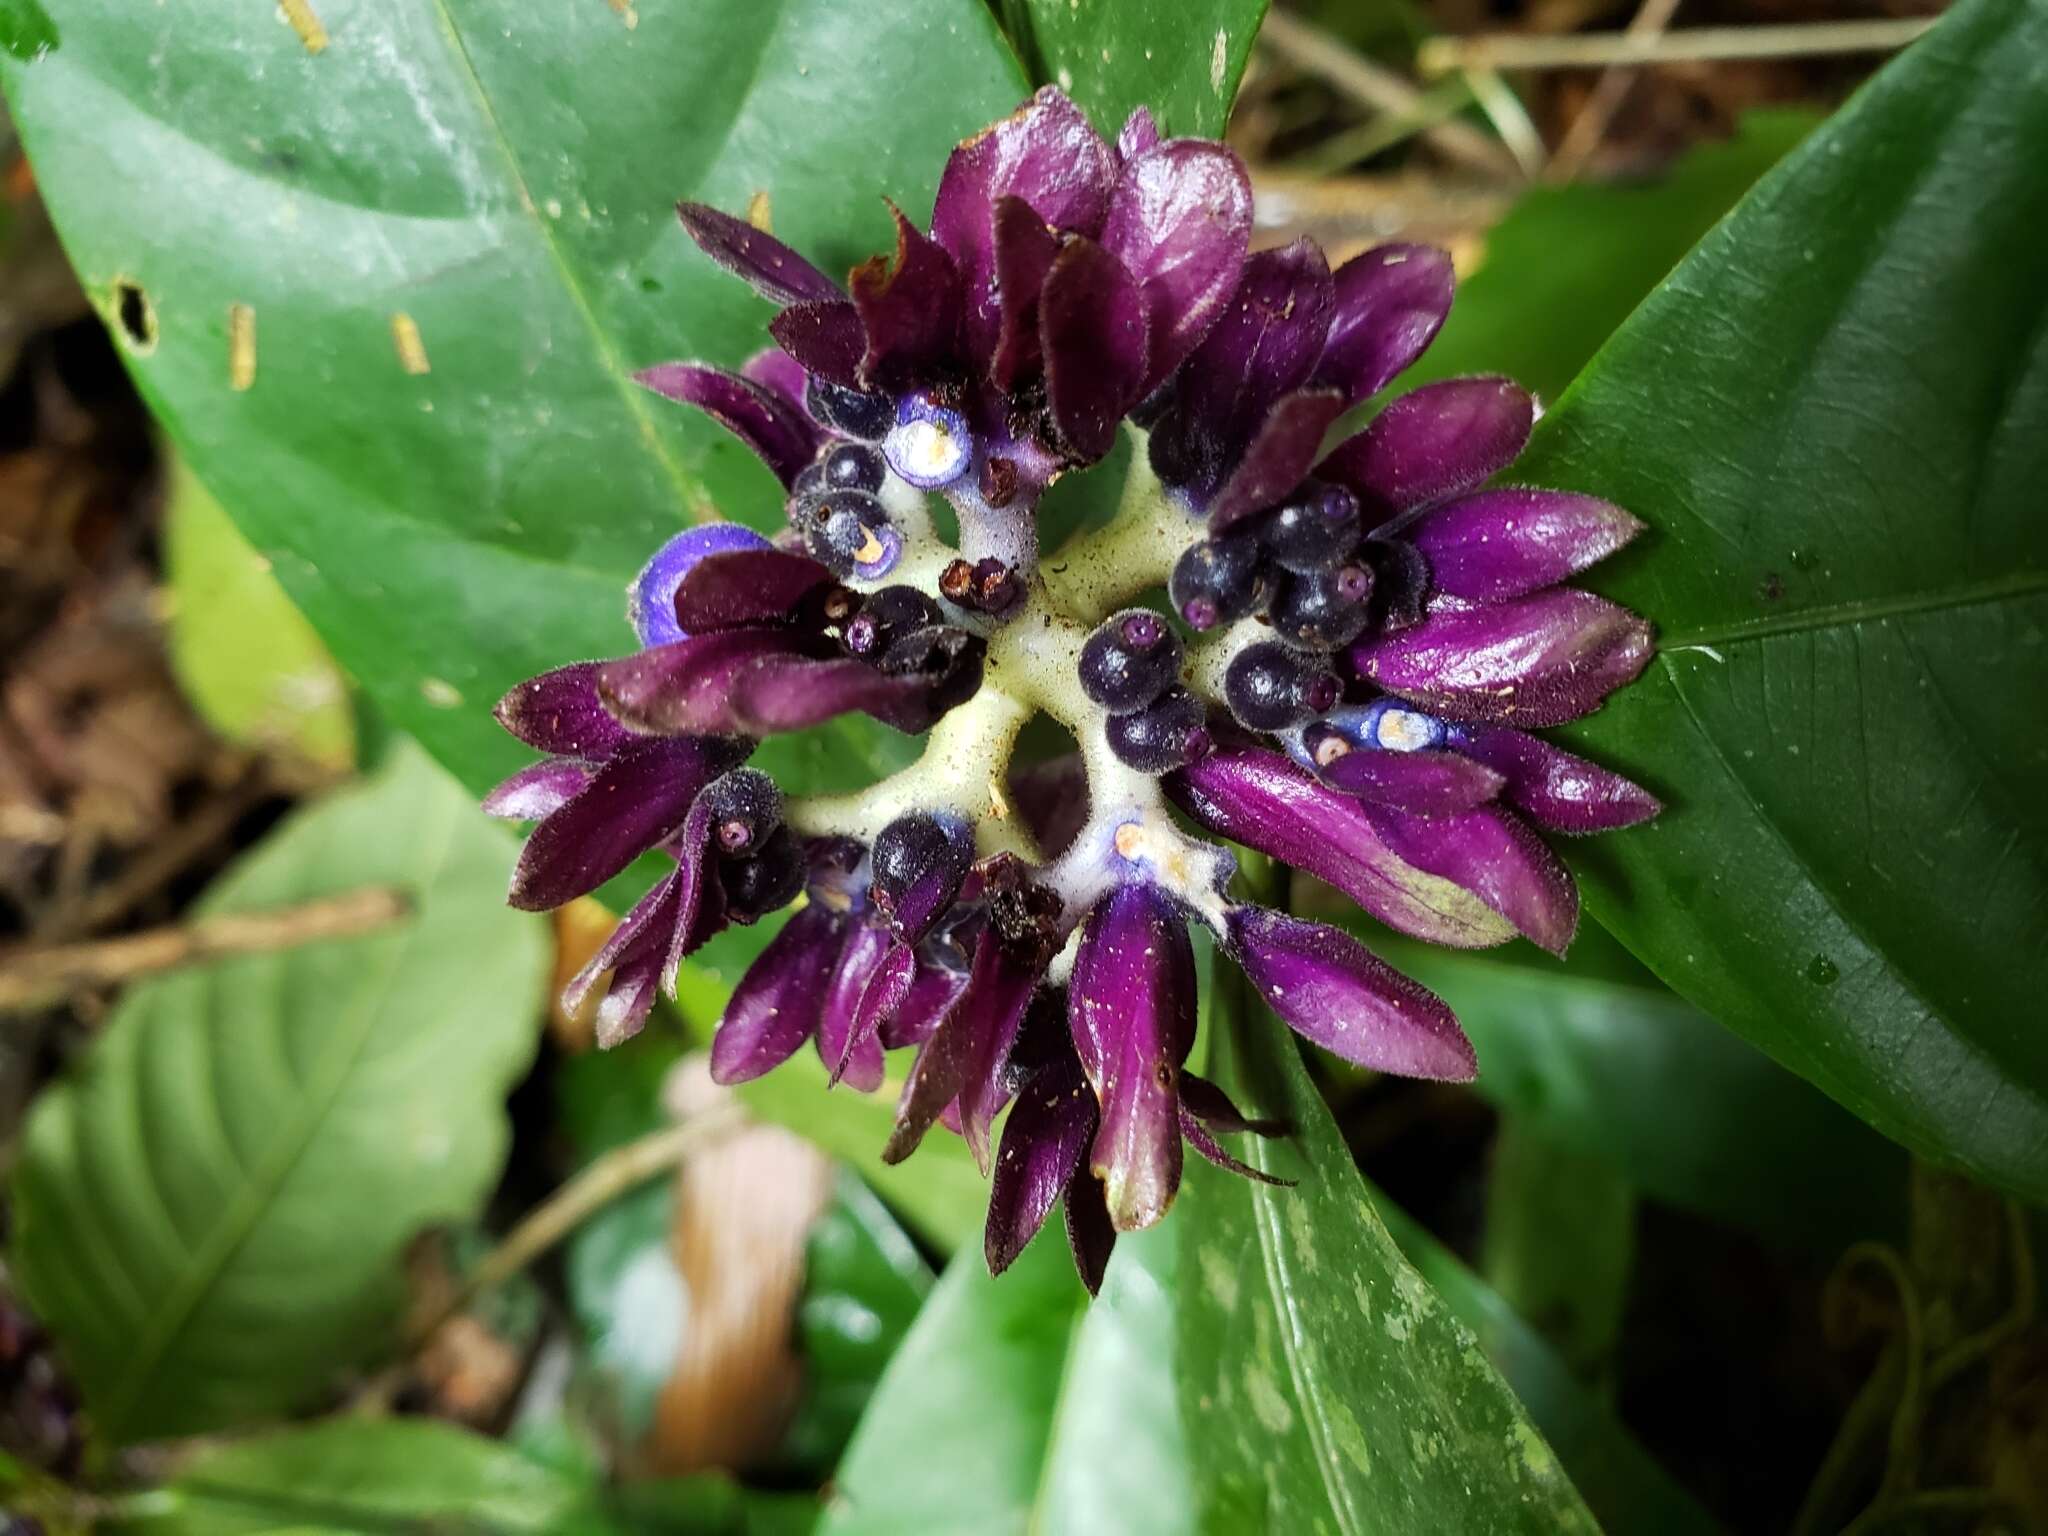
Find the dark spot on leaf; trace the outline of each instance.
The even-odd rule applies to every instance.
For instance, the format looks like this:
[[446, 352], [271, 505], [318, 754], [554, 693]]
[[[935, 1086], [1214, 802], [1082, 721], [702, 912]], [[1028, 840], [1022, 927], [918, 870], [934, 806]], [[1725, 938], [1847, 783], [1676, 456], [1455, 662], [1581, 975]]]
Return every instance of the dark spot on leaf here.
[[1839, 967], [1825, 955], [1816, 955], [1805, 970], [1806, 979], [1816, 985], [1825, 987], [1833, 984], [1839, 977]]
[[119, 329], [132, 351], [145, 356], [154, 350], [158, 335], [157, 322], [152, 302], [140, 285], [129, 279], [121, 278], [115, 280], [113, 294], [115, 319]]
[[1781, 576], [1775, 572], [1769, 572], [1760, 580], [1758, 589], [1760, 597], [1767, 602], [1775, 602], [1782, 599], [1786, 587]]

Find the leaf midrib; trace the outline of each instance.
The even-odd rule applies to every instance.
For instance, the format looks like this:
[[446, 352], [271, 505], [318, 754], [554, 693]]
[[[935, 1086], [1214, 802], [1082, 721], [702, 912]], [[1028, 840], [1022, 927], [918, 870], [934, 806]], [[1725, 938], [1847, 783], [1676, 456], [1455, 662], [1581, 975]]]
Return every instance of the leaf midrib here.
[[1970, 607], [2048, 594], [2048, 571], [2023, 570], [2003, 576], [1927, 592], [1848, 601], [1662, 634], [1659, 638], [1659, 649], [1665, 652], [1733, 644]]
[[[348, 1028], [337, 1032], [346, 1044], [331, 1051], [332, 1069], [300, 1096], [307, 1113], [290, 1122], [223, 1210], [219, 1220], [195, 1251], [193, 1264], [167, 1294], [167, 1305], [145, 1321], [132, 1364], [111, 1396], [100, 1421], [109, 1438], [118, 1441], [132, 1408], [153, 1386], [159, 1366], [232, 1257], [274, 1202], [278, 1191], [323, 1126], [370, 1038], [376, 1018], [421, 927], [416, 916], [385, 946], [388, 960], [374, 986], [363, 991], [363, 1004]], [[442, 816], [438, 842], [414, 886], [427, 891], [437, 883], [451, 854], [457, 822], [453, 816]]]
[[[1330, 1428], [1319, 1395], [1313, 1390], [1298, 1341], [1305, 1328], [1296, 1303], [1276, 1206], [1277, 1192], [1262, 1183], [1254, 1183], [1250, 1191], [1266, 1280], [1280, 1321], [1279, 1336], [1296, 1400], [1301, 1410], [1326, 1498], [1341, 1531], [1348, 1536], [1362, 1536], [1366, 1528], [1351, 1505], [1349, 1483], [1341, 1471]], [[1252, 1138], [1253, 1159], [1263, 1172], [1271, 1173], [1269, 1152], [1261, 1138]], [[1287, 1198], [1305, 1198], [1305, 1191], [1298, 1186], [1284, 1190]], [[1282, 1042], [1282, 1049], [1293, 1049], [1290, 1039]]]
[[429, 0], [448, 42], [451, 56], [472, 91], [492, 148], [500, 156], [517, 192], [519, 206], [534, 229], [569, 298], [588, 331], [602, 367], [651, 454], [674, 485], [679, 502], [696, 521], [709, 521], [718, 515], [699, 485], [683, 470], [657, 428], [638, 386], [633, 384], [608, 332], [600, 323], [589, 296], [564, 253], [551, 225], [540, 213], [521, 162], [505, 132], [492, 99], [476, 69], [466, 41], [445, 0]]

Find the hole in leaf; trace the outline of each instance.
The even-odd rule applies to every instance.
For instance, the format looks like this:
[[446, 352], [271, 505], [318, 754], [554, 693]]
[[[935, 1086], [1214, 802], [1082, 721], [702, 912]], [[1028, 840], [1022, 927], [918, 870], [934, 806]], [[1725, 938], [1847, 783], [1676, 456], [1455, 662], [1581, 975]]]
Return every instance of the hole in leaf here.
[[131, 350], [138, 355], [147, 356], [154, 350], [158, 337], [157, 319], [150, 299], [140, 285], [127, 278], [117, 278], [113, 292], [116, 323]]

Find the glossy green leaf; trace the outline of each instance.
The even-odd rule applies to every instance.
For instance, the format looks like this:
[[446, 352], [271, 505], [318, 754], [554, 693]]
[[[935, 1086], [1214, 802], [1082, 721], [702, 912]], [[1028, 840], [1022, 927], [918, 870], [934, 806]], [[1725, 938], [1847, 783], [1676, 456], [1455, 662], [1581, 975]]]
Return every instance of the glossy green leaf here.
[[1174, 1240], [1170, 1226], [1119, 1240], [1100, 1298], [1090, 1304], [1076, 1277], [1056, 1212], [1043, 1233], [1001, 1279], [990, 1279], [979, 1249], [956, 1255], [890, 1366], [837, 1475], [823, 1536], [893, 1536], [906, 1531], [1018, 1536], [1026, 1532], [1117, 1532], [1121, 1536], [1178, 1536], [1195, 1528], [1185, 1494], [1190, 1478], [1172, 1385]]
[[198, 913], [275, 907], [370, 886], [401, 886], [416, 904], [408, 919], [368, 936], [235, 959], [145, 983], [128, 993], [80, 1070], [41, 1097], [29, 1118], [14, 1184], [12, 1267], [36, 1310], [60, 1340], [98, 1432], [114, 1442], [223, 1428], [285, 1413], [388, 1340], [402, 1297], [401, 1252], [423, 1226], [474, 1216], [497, 1176], [509, 1135], [502, 1099], [532, 1059], [551, 948], [545, 924], [501, 904], [512, 844], [444, 773], [408, 747], [372, 780], [291, 819], [206, 894]]
[[1746, 1228], [1781, 1244], [1833, 1253], [1862, 1238], [1903, 1233], [1906, 1154], [1806, 1083], [1662, 987], [1610, 938], [1588, 925], [1563, 964], [1531, 951], [1523, 959], [1449, 951], [1374, 932], [1367, 941], [1382, 957], [1438, 992], [1456, 1011], [1480, 1057], [1476, 1092], [1567, 1148], [1604, 1160], [1647, 1196]]
[[693, 1536], [785, 1536], [809, 1528], [810, 1502], [751, 1494], [713, 1477], [640, 1484], [611, 1495], [501, 1444], [437, 1420], [338, 1418], [206, 1450], [182, 1465], [167, 1487], [128, 1499], [105, 1528], [119, 1536], [364, 1536], [368, 1533], [433, 1533], [437, 1536], [637, 1536], [688, 1531]]
[[1572, 733], [1581, 747], [1642, 777], [1671, 807], [1648, 828], [1587, 842], [1577, 859], [1594, 913], [1677, 990], [1913, 1150], [2034, 1198], [2048, 1195], [2048, 1033], [2039, 1028], [2048, 912], [2048, 714], [2048, 530], [2039, 490], [2048, 473], [2048, 304], [2036, 248], [2048, 218], [2048, 105], [2035, 66], [2048, 48], [2048, 13], [2034, 0], [1966, 0], [1774, 171], [1629, 321], [1546, 420], [1518, 477], [1607, 496], [1639, 513], [1655, 530], [1597, 583], [1659, 623], [1662, 649], [1645, 678]]
[[1253, 1002], [1234, 970], [1218, 965], [1210, 1044], [1213, 1073], [1248, 1111], [1289, 1120], [1296, 1134], [1272, 1142], [1246, 1137], [1238, 1155], [1297, 1186], [1277, 1189], [1192, 1162], [1182, 1206], [1173, 1213], [1183, 1247], [1179, 1292], [1180, 1389], [1203, 1528], [1221, 1530], [1333, 1530], [1347, 1536], [1421, 1531], [1596, 1532], [1598, 1528], [1553, 1453], [1466, 1327], [1401, 1255], [1285, 1030]]
[[1139, 106], [1149, 106], [1167, 135], [1221, 136], [1269, 0], [999, 0], [998, 8], [1013, 39], [1039, 82], [1057, 84], [1075, 98], [1105, 134], [1114, 136], [1128, 115]]
[[[1017, 105], [1026, 82], [982, 0], [871, 6], [828, 0], [597, 3], [541, 12], [519, 0], [315, 0], [325, 46], [309, 48], [273, 7], [207, 0], [138, 9], [126, 0], [70, 4], [49, 44], [0, 61], [4, 87], [56, 222], [85, 284], [181, 450], [381, 709], [478, 789], [527, 757], [489, 718], [490, 703], [515, 681], [567, 660], [627, 650], [623, 586], [661, 540], [688, 518], [720, 512], [767, 526], [781, 500], [765, 470], [715, 426], [632, 385], [631, 369], [678, 356], [735, 364], [764, 344], [769, 307], [697, 253], [675, 221], [673, 203], [692, 197], [771, 219], [778, 234], [840, 273], [890, 240], [885, 194], [921, 216], [952, 144]], [[844, 724], [796, 746], [809, 784], [864, 782], [902, 750], [879, 726]], [[139, 346], [120, 329], [118, 284], [147, 298], [155, 339]]]
[[165, 516], [164, 553], [171, 608], [167, 631], [169, 655], [184, 694], [214, 728], [229, 739], [292, 756], [329, 772], [346, 771], [355, 761], [355, 723], [345, 681], [318, 636], [278, 584], [265, 559], [255, 551], [182, 461], [173, 461]]
[[1398, 387], [1461, 374], [1504, 372], [1546, 400], [1557, 397], [1641, 301], [1755, 182], [1812, 131], [1818, 117], [1807, 111], [1779, 109], [1746, 113], [1730, 139], [1697, 147], [1655, 178], [1641, 183], [1540, 186], [1527, 191], [1485, 239], [1480, 267], [1460, 284], [1443, 330]]
[[1618, 1344], [1634, 1258], [1637, 1193], [1627, 1178], [1612, 1164], [1559, 1141], [1524, 1117], [1506, 1114], [1499, 1123], [1489, 1162], [1481, 1272], [1489, 1285], [1540, 1333], [1575, 1377], [1595, 1384], [1607, 1378]]
[[827, 1088], [828, 1074], [814, 1052], [806, 1049], [767, 1075], [737, 1087], [737, 1096], [752, 1114], [790, 1128], [850, 1165], [928, 1242], [946, 1254], [958, 1248], [980, 1252], [989, 1188], [961, 1139], [941, 1131], [928, 1136], [915, 1155], [896, 1165], [882, 1164], [879, 1153], [889, 1138], [903, 1081], [894, 1076], [874, 1094], [863, 1094], [845, 1086]]
[[1607, 1404], [1577, 1380], [1543, 1338], [1506, 1301], [1401, 1209], [1374, 1191], [1377, 1209], [1402, 1253], [1461, 1324], [1470, 1329], [1544, 1435], [1607, 1532], [1620, 1536], [1643, 1532], [1664, 1536], [1712, 1536], [1718, 1525], [1637, 1445]]
[[798, 1335], [805, 1376], [805, 1396], [783, 1445], [786, 1459], [823, 1475], [837, 1462], [888, 1364], [911, 1327], [935, 1281], [931, 1269], [898, 1222], [858, 1177], [842, 1170], [834, 1200], [812, 1225], [807, 1244], [803, 1290], [798, 1312]]

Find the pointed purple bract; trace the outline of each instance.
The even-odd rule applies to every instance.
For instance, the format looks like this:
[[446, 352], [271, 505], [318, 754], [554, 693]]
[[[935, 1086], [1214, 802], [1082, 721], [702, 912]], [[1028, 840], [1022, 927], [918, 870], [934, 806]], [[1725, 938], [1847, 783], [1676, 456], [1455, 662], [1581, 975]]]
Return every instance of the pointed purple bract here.
[[1022, 1252], [1075, 1176], [1096, 1126], [1096, 1103], [1071, 1056], [1061, 1058], [1034, 1075], [1021, 1091], [1005, 1125], [994, 1167], [985, 1235], [985, 1258], [991, 1275], [1000, 1275]]
[[539, 822], [523, 847], [513, 875], [508, 901], [522, 910], [546, 911], [585, 895], [625, 868], [632, 860], [681, 828], [698, 791], [738, 760], [739, 751], [728, 743], [687, 737], [640, 740], [621, 748], [599, 768], [584, 791]]
[[866, 332], [856, 305], [841, 298], [828, 302], [794, 304], [772, 319], [768, 328], [778, 345], [808, 372], [849, 388], [859, 385], [860, 365], [867, 349]]
[[1115, 149], [1119, 162], [1127, 162], [1158, 145], [1161, 136], [1157, 122], [1149, 108], [1141, 105], [1133, 110], [1119, 131]]
[[1434, 994], [1381, 961], [1343, 931], [1253, 906], [1233, 908], [1226, 924], [1232, 953], [1269, 1005], [1297, 1033], [1353, 1064], [1397, 1075], [1447, 1081], [1469, 1081], [1477, 1072], [1476, 1056], [1450, 1009]]
[[815, 1033], [831, 971], [842, 949], [841, 918], [815, 902], [797, 910], [739, 981], [711, 1040], [711, 1076], [719, 1084], [733, 1084], [757, 1078], [789, 1058]]
[[1156, 431], [1170, 462], [1192, 466], [1191, 483], [1205, 496], [1217, 488], [1279, 400], [1305, 383], [1321, 355], [1331, 316], [1334, 286], [1325, 258], [1314, 242], [1302, 237], [1286, 247], [1254, 253], [1245, 261], [1239, 285], [1177, 382], [1175, 400]]
[[842, 1078], [858, 1091], [871, 1092], [881, 1085], [884, 1073], [883, 1051], [876, 1032], [857, 1029], [861, 1000], [891, 943], [885, 930], [857, 921], [848, 924], [843, 948], [827, 985], [816, 1036], [818, 1053], [835, 1083]]
[[1039, 307], [1041, 292], [1061, 249], [1060, 239], [1021, 198], [1000, 198], [994, 210], [993, 256], [998, 304], [996, 339], [986, 372], [995, 389], [1009, 391], [1038, 368], [1040, 362]]
[[1621, 829], [1653, 818], [1662, 808], [1657, 799], [1631, 780], [1527, 733], [1505, 726], [1461, 725], [1453, 728], [1452, 741], [1459, 751], [1488, 765], [1505, 778], [1504, 798], [1546, 830], [1575, 835]]
[[729, 698], [731, 715], [737, 729], [758, 735], [805, 729], [846, 713], [863, 712], [903, 732], [914, 733], [927, 729], [944, 711], [935, 697], [933, 680], [920, 674], [890, 675], [863, 661], [851, 659], [816, 660], [792, 653], [767, 657], [734, 677]]
[[998, 200], [1013, 197], [1028, 205], [1045, 226], [1092, 235], [1100, 229], [1116, 169], [1113, 154], [1074, 103], [1055, 87], [1046, 86], [1015, 113], [962, 143], [950, 156], [936, 193], [931, 237], [947, 251], [959, 273], [965, 300], [966, 343], [978, 368], [985, 370], [996, 350], [1000, 314], [994, 217]]
[[1101, 458], [1113, 445], [1123, 417], [1145, 392], [1147, 374], [1147, 324], [1142, 293], [1119, 259], [1086, 237], [1074, 237], [1059, 254], [1045, 280], [1039, 302], [1040, 346], [1053, 419], [1072, 456], [1086, 463]]
[[752, 543], [700, 558], [671, 590], [670, 607], [679, 629], [694, 634], [752, 625], [786, 622], [812, 592], [835, 581], [832, 571], [808, 556], [773, 547], [755, 535]]
[[879, 1036], [886, 1050], [922, 1044], [928, 1041], [965, 989], [969, 973], [921, 963], [916, 966], [907, 990], [890, 1015], [880, 1023]]
[[1364, 909], [1405, 934], [1450, 947], [1480, 949], [1512, 938], [1513, 928], [1478, 900], [1396, 857], [1375, 832], [1360, 801], [1326, 785], [1276, 751], [1230, 743], [1163, 782], [1176, 803], [1209, 830], [1256, 849], [1332, 884]]
[[1533, 399], [1511, 380], [1490, 377], [1454, 378], [1426, 385], [1394, 399], [1364, 430], [1337, 447], [1316, 473], [1344, 485], [1359, 496], [1368, 528], [1404, 512], [1473, 490], [1511, 463], [1526, 443], [1534, 418]]
[[740, 369], [742, 376], [769, 390], [808, 415], [806, 404], [807, 378], [802, 365], [778, 347], [771, 346], [753, 354]]
[[608, 712], [599, 693], [598, 678], [604, 662], [583, 662], [561, 667], [522, 682], [507, 692], [495, 708], [495, 717], [508, 732], [526, 745], [553, 755], [594, 760], [603, 759], [636, 737]]
[[798, 640], [783, 632], [758, 627], [701, 634], [599, 665], [596, 685], [607, 709], [638, 732], [736, 734], [745, 729], [734, 711], [733, 690], [738, 677], [764, 660], [799, 654]]
[[1139, 282], [1146, 298], [1150, 338], [1146, 392], [1165, 380], [1202, 340], [1237, 287], [1253, 224], [1250, 181], [1238, 156], [1221, 144], [1182, 139], [1163, 142], [1128, 158], [1111, 197], [1099, 240]]
[[552, 758], [531, 765], [502, 782], [485, 797], [482, 807], [487, 814], [509, 820], [539, 821], [560, 808], [588, 785], [593, 770], [576, 760]]
[[1477, 492], [1430, 509], [1405, 528], [1402, 535], [1428, 560], [1434, 589], [1450, 596], [1489, 603], [1519, 596], [1559, 583], [1623, 547], [1644, 530], [1644, 524], [1622, 509], [1593, 497], [1546, 490], [1510, 488]]
[[740, 438], [774, 473], [786, 488], [812, 460], [824, 438], [821, 430], [804, 411], [777, 391], [738, 374], [695, 362], [671, 362], [643, 369], [633, 375], [635, 382], [668, 399], [696, 406]]
[[1333, 390], [1301, 390], [1284, 395], [1273, 405], [1242, 456], [1208, 509], [1211, 534], [1220, 534], [1242, 520], [1274, 506], [1298, 486], [1317, 461], [1324, 435], [1346, 408], [1345, 396]]
[[1433, 247], [1395, 243], [1366, 251], [1340, 267], [1334, 275], [1336, 297], [1326, 345], [1313, 381], [1342, 391], [1351, 404], [1377, 393], [1421, 355], [1443, 324], [1452, 302], [1456, 278], [1448, 254]]
[[1477, 896], [1539, 946], [1562, 956], [1576, 931], [1579, 909], [1576, 884], [1561, 862], [1535, 832], [1511, 813], [1489, 806], [1449, 815], [1422, 816], [1375, 806], [1368, 813], [1386, 845], [1407, 862], [1452, 881]]
[[1331, 785], [1366, 802], [1425, 815], [1451, 814], [1477, 806], [1497, 795], [1505, 782], [1500, 774], [1455, 752], [1435, 751], [1405, 752], [1363, 747], [1319, 764], [1318, 774]]
[[1448, 719], [1531, 727], [1555, 726], [1588, 713], [1643, 670], [1654, 651], [1652, 629], [1642, 618], [1604, 599], [1572, 588], [1555, 588], [1495, 605], [1434, 608], [1421, 623], [1394, 633], [1369, 636], [1351, 647], [1350, 658], [1361, 676]]
[[762, 296], [781, 305], [841, 298], [837, 285], [791, 248], [742, 220], [704, 204], [685, 202], [678, 204], [678, 213], [684, 228], [701, 250], [722, 266], [749, 283]]
[[868, 341], [860, 369], [860, 379], [867, 387], [897, 392], [925, 385], [959, 371], [963, 293], [961, 276], [945, 249], [920, 232], [891, 204], [897, 230], [897, 247], [893, 261], [877, 255], [853, 270], [850, 287]]
[[1071, 1252], [1082, 1283], [1092, 1297], [1099, 1294], [1117, 1235], [1109, 1217], [1101, 1181], [1083, 1169], [1069, 1182], [1063, 1203], [1065, 1227]]
[[1137, 1230], [1163, 1217], [1179, 1185], [1182, 1159], [1176, 1088], [1180, 1067], [1193, 1043], [1196, 1020], [1196, 976], [1185, 916], [1172, 900], [1149, 883], [1134, 881], [1118, 887], [1096, 905], [1085, 924], [1068, 989], [1068, 1020], [1074, 1046], [1100, 1106], [1101, 1123], [1091, 1151], [1091, 1169], [1102, 1179], [1112, 1224], [1119, 1230]]
[[595, 983], [607, 973], [626, 965], [630, 958], [652, 960], [652, 978], [658, 982], [662, 959], [668, 948], [675, 921], [677, 892], [673, 874], [658, 881], [622, 918], [605, 941], [566, 986], [559, 1000], [564, 1013], [574, 1015], [581, 1009]]

